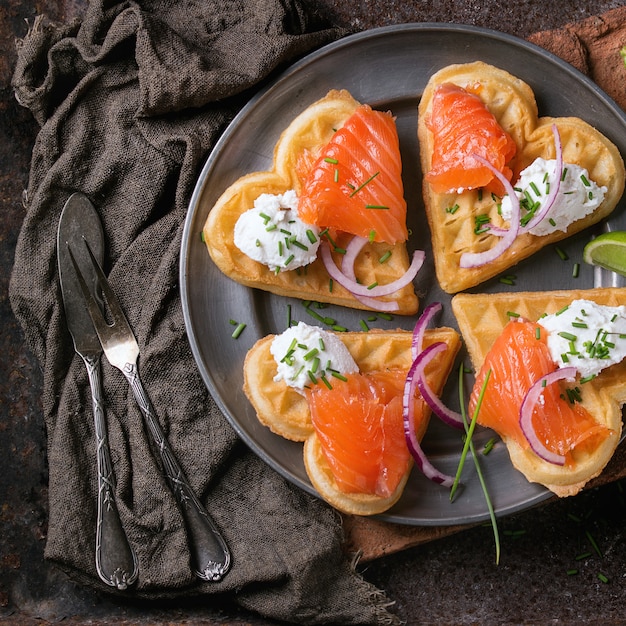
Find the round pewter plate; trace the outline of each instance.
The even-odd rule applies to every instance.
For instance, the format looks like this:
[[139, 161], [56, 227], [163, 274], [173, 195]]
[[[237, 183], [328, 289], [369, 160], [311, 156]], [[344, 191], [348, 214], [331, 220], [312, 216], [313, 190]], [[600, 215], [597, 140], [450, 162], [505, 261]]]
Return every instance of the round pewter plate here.
[[[314, 52], [291, 67], [245, 106], [217, 143], [201, 173], [190, 203], [183, 236], [180, 264], [182, 303], [191, 347], [203, 380], [238, 434], [258, 456], [293, 483], [315, 495], [306, 474], [302, 457], [302, 445], [277, 437], [259, 423], [242, 390], [242, 364], [247, 351], [261, 336], [281, 332], [287, 327], [289, 311], [292, 319], [315, 323], [301, 302], [240, 286], [221, 274], [210, 258], [200, 234], [209, 211], [221, 193], [242, 174], [271, 168], [274, 144], [282, 131], [297, 114], [332, 89], [347, 89], [358, 100], [380, 110], [391, 110], [397, 119], [403, 162], [403, 175], [411, 236], [409, 250], [424, 249], [429, 259], [414, 282], [423, 308], [431, 301], [443, 302], [444, 313], [437, 323], [457, 327], [449, 306], [450, 296], [441, 292], [434, 275], [429, 233], [423, 207], [417, 137], [417, 106], [423, 89], [432, 73], [449, 64], [481, 60], [500, 67], [526, 81], [535, 92], [540, 116], [580, 116], [610, 138], [626, 155], [626, 115], [596, 85], [563, 61], [541, 49], [515, 37], [475, 27], [437, 24], [408, 24], [377, 29], [350, 36]], [[512, 269], [515, 285], [507, 285], [495, 279], [475, 289], [484, 292], [563, 289], [611, 285], [621, 286], [624, 279], [582, 264], [582, 246], [601, 229], [626, 229], [623, 201], [604, 225], [563, 242], [559, 248], [569, 256], [565, 261], [550, 247]], [[488, 519], [487, 505], [472, 462], [468, 458], [462, 476], [463, 488], [451, 504], [448, 490], [429, 481], [414, 468], [401, 500], [381, 518], [398, 523], [413, 525], [443, 525], [473, 523]], [[500, 442], [488, 456], [479, 456], [485, 479], [498, 517], [531, 507], [552, 495], [544, 488], [530, 483], [512, 467], [504, 446]], [[433, 417], [422, 445], [436, 467], [447, 473], [455, 474], [462, 448], [461, 434]], [[323, 312], [351, 330], [358, 330], [367, 313], [331, 306]], [[458, 408], [458, 369], [454, 370], [443, 398], [451, 406]], [[370, 325], [382, 328], [412, 328], [417, 318], [396, 317], [390, 321], [380, 320]], [[490, 431], [478, 429], [474, 437], [478, 451], [493, 435]], [[233, 318], [248, 325], [237, 340], [231, 338]], [[580, 262], [580, 275], [573, 278], [573, 263]]]

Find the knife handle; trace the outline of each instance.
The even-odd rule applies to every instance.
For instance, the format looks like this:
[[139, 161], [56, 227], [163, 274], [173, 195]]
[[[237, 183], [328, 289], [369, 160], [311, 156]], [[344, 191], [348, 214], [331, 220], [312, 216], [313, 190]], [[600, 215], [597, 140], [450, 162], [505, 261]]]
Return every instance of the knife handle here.
[[201, 579], [212, 582], [219, 582], [230, 568], [231, 556], [229, 549], [219, 530], [194, 492], [166, 438], [147, 394], [140, 379], [136, 363], [127, 363], [122, 371], [127, 379], [161, 458], [165, 476], [179, 504], [188, 534], [194, 574]]
[[91, 389], [97, 451], [98, 495], [95, 559], [97, 572], [103, 582], [120, 590], [125, 590], [135, 582], [138, 576], [138, 563], [136, 555], [127, 538], [120, 519], [115, 499], [115, 478], [109, 448], [102, 390], [100, 362], [99, 357], [84, 357]]

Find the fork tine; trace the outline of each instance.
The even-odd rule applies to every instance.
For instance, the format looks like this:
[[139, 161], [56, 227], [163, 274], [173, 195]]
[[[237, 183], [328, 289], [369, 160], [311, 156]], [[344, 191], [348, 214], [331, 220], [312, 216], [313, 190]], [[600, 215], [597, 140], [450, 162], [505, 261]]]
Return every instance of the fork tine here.
[[[105, 334], [110, 327], [104, 318], [101, 310], [88, 287], [81, 270], [75, 258], [70, 245], [67, 244], [70, 259], [75, 270], [79, 284], [91, 318], [98, 335]], [[98, 275], [98, 281], [100, 284], [100, 279]]]

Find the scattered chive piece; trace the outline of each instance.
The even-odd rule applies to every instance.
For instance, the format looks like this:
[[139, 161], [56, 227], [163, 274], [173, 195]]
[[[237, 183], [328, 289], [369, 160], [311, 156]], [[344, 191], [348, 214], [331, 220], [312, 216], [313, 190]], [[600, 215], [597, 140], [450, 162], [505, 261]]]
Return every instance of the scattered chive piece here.
[[337, 183], [339, 179], [339, 172], [338, 168], [335, 168], [334, 173], [334, 177], [333, 179], [335, 183]]
[[365, 320], [361, 319], [359, 322], [360, 326], [362, 329], [362, 330], [366, 332], [369, 331], [369, 327], [366, 322]]
[[331, 384], [326, 377], [324, 373], [323, 375], [322, 373], [321, 378], [322, 381], [329, 390], [332, 390], [332, 386]]
[[460, 207], [459, 207], [458, 203], [457, 203], [450, 207], [448, 207], [446, 208], [446, 212], [452, 215], [453, 215], [458, 211]]
[[204, 231], [201, 231], [200, 234], [200, 238], [202, 242], [206, 242], [205, 241]]
[[495, 445], [496, 441], [497, 441], [495, 437], [494, 437], [490, 439], [489, 439], [485, 445], [483, 449], [483, 450], [482, 454], [486, 456], [487, 455], [492, 451]]
[[604, 583], [608, 583], [609, 581], [608, 577], [602, 573], [600, 571], [597, 575], [598, 579], [602, 582]]
[[338, 164], [338, 160], [334, 158], [329, 157], [325, 157], [327, 158], [324, 158], [324, 161], [331, 164]]
[[311, 229], [307, 229], [306, 233], [308, 240], [309, 238], [310, 243], [315, 243], [317, 242], [317, 238], [315, 234]]
[[338, 379], [344, 381], [342, 382], [347, 382], [347, 380], [348, 380], [346, 376], [335, 370], [330, 370], [331, 372], [331, 376]]
[[391, 257], [392, 253], [390, 250], [387, 250], [379, 259], [379, 263], [383, 264], [384, 263]]
[[578, 569], [572, 568], [574, 569], [568, 569], [566, 573], [567, 573], [568, 576], [570, 576], [578, 574]]
[[332, 330], [334, 330], [338, 332], [346, 332], [348, 329], [345, 327], [337, 324], [333, 324], [335, 325], [332, 325]]
[[538, 341], [541, 337], [541, 327], [539, 326], [537, 326], [535, 330], [535, 336]]
[[389, 321], [393, 320], [393, 315], [392, 315], [388, 313], [379, 312], [377, 316], [385, 320]]
[[580, 561], [585, 559], [591, 556], [593, 554], [590, 552], [587, 552], [577, 555], [575, 558], [576, 561]]
[[574, 262], [572, 273], [573, 278], [578, 278], [580, 269], [580, 263], [576, 262], [575, 264]]
[[558, 246], [555, 246], [555, 251], [561, 259], [561, 260], [565, 260], [564, 261], [569, 259], [569, 257], [565, 251]]
[[352, 197], [362, 189], [374, 179], [380, 172], [376, 172], [369, 178], [354, 190], [350, 195], [350, 197]]
[[377, 285], [378, 287], [378, 282], [373, 282], [366, 288], [369, 290], [374, 289]]
[[331, 292], [332, 294], [333, 288], [333, 280], [331, 277], [329, 280], [329, 292]]
[[293, 254], [292, 253], [286, 260], [284, 264], [286, 266], [288, 266], [293, 260], [295, 258]]
[[388, 206], [382, 205], [366, 204], [365, 207], [367, 209], [375, 209], [384, 210], [388, 210], [391, 208]]
[[234, 331], [231, 336], [232, 338], [237, 339], [241, 334], [246, 327], [246, 323], [239, 323]]
[[584, 174], [581, 174], [580, 178], [584, 186], [589, 187], [590, 185], [589, 181], [588, 180]]
[[512, 311], [507, 311], [507, 316], [510, 318], [516, 318], [520, 317], [520, 314], [516, 312]]
[[292, 317], [291, 304], [288, 304], [287, 307], [287, 328], [290, 328], [292, 325]]
[[557, 334], [568, 341], [575, 341], [579, 338], [577, 336], [565, 331], [561, 331]]
[[602, 553], [599, 548], [594, 538], [589, 531], [586, 531], [586, 535], [590, 543], [595, 551], [598, 555], [598, 556], [602, 558]]
[[372, 243], [375, 239], [376, 235], [376, 231], [372, 229], [373, 230], [370, 230], [368, 237], [369, 242]]

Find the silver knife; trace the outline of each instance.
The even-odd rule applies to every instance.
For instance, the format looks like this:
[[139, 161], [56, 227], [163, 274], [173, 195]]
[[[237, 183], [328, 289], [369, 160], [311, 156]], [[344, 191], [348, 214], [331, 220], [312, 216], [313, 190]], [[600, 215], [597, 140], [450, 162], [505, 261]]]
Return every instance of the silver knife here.
[[[91, 201], [83, 193], [74, 193], [66, 202], [60, 218], [57, 236], [57, 254], [59, 274], [67, 325], [72, 336], [76, 352], [82, 357], [87, 369], [91, 389], [97, 451], [98, 489], [95, 559], [97, 573], [103, 582], [120, 590], [125, 590], [136, 581], [138, 574], [138, 560], [123, 528], [115, 500], [115, 477], [110, 455], [102, 391], [100, 359], [102, 351], [101, 345], [86, 307], [83, 295], [73, 267], [69, 252], [70, 245], [81, 253], [85, 248], [84, 241], [88, 241], [91, 251], [101, 261], [104, 255], [104, 235], [99, 217]], [[101, 302], [95, 272], [87, 273], [86, 280], [91, 293]], [[92, 267], [87, 256], [84, 265], [87, 269]]]

